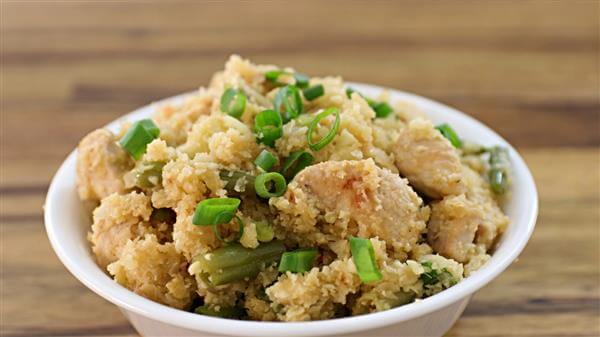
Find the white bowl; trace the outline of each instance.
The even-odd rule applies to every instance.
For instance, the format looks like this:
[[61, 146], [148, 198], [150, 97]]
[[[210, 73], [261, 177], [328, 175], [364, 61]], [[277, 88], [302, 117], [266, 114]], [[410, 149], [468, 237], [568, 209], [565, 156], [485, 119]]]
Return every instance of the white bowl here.
[[[402, 100], [412, 103], [427, 113], [435, 123], [449, 122], [462, 138], [486, 145], [498, 144], [508, 148], [512, 164], [513, 176], [513, 188], [511, 198], [503, 208], [511, 221], [490, 261], [476, 273], [453, 287], [426, 299], [386, 311], [359, 316], [319, 321], [291, 323], [230, 320], [199, 315], [174, 309], [144, 298], [117, 284], [95, 263], [86, 236], [90, 226], [89, 219], [77, 196], [75, 180], [76, 151], [72, 152], [60, 167], [50, 185], [45, 204], [45, 223], [48, 236], [57, 255], [70, 272], [91, 290], [119, 307], [141, 335], [148, 336], [246, 336], [250, 337], [341, 336], [358, 336], [367, 334], [371, 336], [439, 336], [446, 332], [459, 317], [475, 292], [496, 277], [514, 261], [525, 246], [534, 228], [538, 209], [537, 191], [532, 176], [526, 165], [514, 148], [485, 125], [452, 108], [416, 95], [389, 89], [391, 102]], [[123, 119], [134, 121], [151, 115], [158, 104], [182, 102], [188, 94], [183, 94], [139, 109], [106, 126], [115, 132]], [[349, 83], [353, 88], [369, 96], [377, 96], [384, 88], [361, 84]]]

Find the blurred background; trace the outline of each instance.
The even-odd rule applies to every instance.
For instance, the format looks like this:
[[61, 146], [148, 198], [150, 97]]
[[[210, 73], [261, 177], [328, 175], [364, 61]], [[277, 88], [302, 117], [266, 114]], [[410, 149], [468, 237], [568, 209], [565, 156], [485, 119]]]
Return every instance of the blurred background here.
[[514, 1], [228, 2], [83, 2], [1, 1], [1, 165], [0, 198], [1, 269], [1, 331], [3, 336], [136, 336], [118, 309], [91, 292], [73, 278], [54, 255], [43, 230], [42, 205], [50, 179], [62, 161], [85, 134], [144, 104], [205, 85], [233, 52], [257, 62], [289, 65], [308, 74], [338, 74], [349, 80], [387, 86], [424, 95], [457, 108], [486, 123], [519, 149], [532, 170], [539, 188], [540, 212], [537, 230], [521, 258], [506, 273], [479, 292], [448, 336], [600, 336], [599, 215], [600, 168], [599, 1]]

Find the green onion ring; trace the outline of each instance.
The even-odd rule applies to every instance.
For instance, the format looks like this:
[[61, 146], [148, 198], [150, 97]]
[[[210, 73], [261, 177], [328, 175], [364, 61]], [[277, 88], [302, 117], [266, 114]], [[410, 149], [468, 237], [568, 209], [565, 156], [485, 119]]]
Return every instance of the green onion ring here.
[[278, 162], [277, 157], [267, 150], [262, 150], [261, 152], [256, 158], [254, 162], [256, 166], [260, 169], [265, 172], [267, 172]]
[[238, 208], [240, 204], [240, 199], [234, 198], [211, 198], [200, 201], [198, 204], [192, 219], [192, 224], [202, 226], [212, 225], [230, 222]]
[[296, 86], [292, 85], [287, 85], [281, 88], [280, 88], [275, 97], [274, 102], [274, 110], [280, 113], [284, 124], [295, 118], [303, 112], [303, 105], [301, 97], [300, 92]]
[[259, 142], [269, 146], [274, 146], [276, 140], [280, 138], [283, 134], [283, 122], [280, 114], [273, 110], [264, 110], [257, 114], [255, 118], [255, 133], [257, 134], [257, 138]]
[[[285, 193], [287, 185], [284, 176], [279, 173], [275, 172], [270, 172], [268, 173], [262, 173], [258, 175], [255, 179], [255, 190], [257, 195], [263, 198], [279, 197]], [[269, 183], [274, 183], [275, 192], [270, 192], [270, 188], [268, 186]]]
[[245, 94], [240, 90], [230, 88], [225, 91], [221, 97], [220, 103], [220, 107], [221, 111], [230, 115], [231, 116], [239, 119], [242, 115], [245, 109], [247, 99]]
[[[318, 114], [315, 118], [311, 123], [308, 130], [307, 137], [309, 147], [314, 151], [319, 151], [332, 141], [337, 133], [339, 129], [340, 123], [340, 117], [339, 108], [331, 107]], [[318, 141], [314, 143], [312, 141], [312, 135], [321, 120], [327, 117], [332, 114], [335, 114], [336, 116], [335, 122], [325, 137]]]

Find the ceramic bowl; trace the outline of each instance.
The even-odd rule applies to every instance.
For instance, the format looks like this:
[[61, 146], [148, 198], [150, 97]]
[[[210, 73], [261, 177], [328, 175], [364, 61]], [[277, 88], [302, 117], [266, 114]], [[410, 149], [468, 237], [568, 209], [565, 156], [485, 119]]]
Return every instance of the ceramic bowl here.
[[[501, 145], [508, 148], [513, 171], [513, 184], [511, 196], [504, 206], [504, 210], [510, 219], [510, 224], [488, 263], [474, 274], [451, 288], [423, 300], [386, 311], [359, 316], [319, 321], [291, 323], [230, 320], [200, 315], [179, 310], [151, 301], [132, 292], [116, 283], [95, 263], [86, 235], [90, 228], [89, 217], [77, 196], [75, 179], [76, 175], [76, 151], [71, 152], [55, 175], [49, 188], [45, 204], [45, 223], [48, 236], [57, 255], [69, 271], [86, 286], [99, 295], [118, 306], [142, 336], [201, 336], [205, 337], [230, 336], [265, 337], [368, 336], [439, 336], [445, 333], [460, 316], [474, 293], [494, 279], [516, 259], [526, 245], [535, 226], [538, 206], [537, 192], [532, 175], [521, 157], [513, 147], [491, 129], [467, 115], [447, 106], [419, 96], [387, 88], [392, 103], [399, 100], [406, 101], [425, 111], [435, 123], [448, 122], [463, 139], [474, 141], [483, 145]], [[188, 94], [183, 94], [143, 107], [105, 126], [112, 131], [117, 131], [123, 119], [134, 121], [152, 115], [158, 104], [182, 102]], [[356, 90], [370, 96], [376, 97], [384, 88], [356, 83], [348, 83]]]

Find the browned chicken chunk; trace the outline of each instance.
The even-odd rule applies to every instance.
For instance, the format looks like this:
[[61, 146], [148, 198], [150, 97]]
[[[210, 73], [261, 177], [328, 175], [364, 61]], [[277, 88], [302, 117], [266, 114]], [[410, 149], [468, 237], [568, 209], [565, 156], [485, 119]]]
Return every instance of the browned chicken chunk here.
[[508, 219], [497, 205], [484, 179], [465, 165], [464, 170], [465, 182], [468, 189], [466, 194], [455, 196], [448, 196], [432, 205], [431, 216], [428, 226], [428, 240], [434, 250], [447, 257], [460, 262], [468, 262], [471, 254], [476, 254], [475, 248], [476, 244], [484, 245], [486, 249], [491, 248], [497, 236], [503, 232], [508, 223]]
[[123, 178], [124, 173], [133, 168], [133, 162], [128, 154], [121, 148], [117, 142], [116, 136], [106, 129], [97, 129], [89, 134], [81, 140], [78, 147], [77, 166], [77, 188], [80, 199], [85, 200], [97, 201], [113, 193], [122, 193], [125, 189]]
[[285, 196], [271, 199], [271, 204], [279, 210], [280, 226], [287, 236], [304, 246], [314, 244], [322, 245], [346, 238], [350, 235], [365, 237], [378, 237], [386, 242], [396, 258], [404, 259], [416, 244], [424, 228], [428, 215], [428, 208], [423, 206], [423, 202], [408, 184], [407, 180], [387, 170], [379, 168], [372, 159], [356, 161], [330, 161], [311, 166], [300, 172], [289, 186]]
[[400, 173], [409, 180], [416, 190], [434, 199], [441, 199], [445, 196], [462, 194], [466, 190], [463, 182], [461, 165], [459, 154], [449, 141], [438, 132], [428, 120], [418, 118], [411, 121], [400, 131], [396, 147], [394, 149], [395, 163]]

